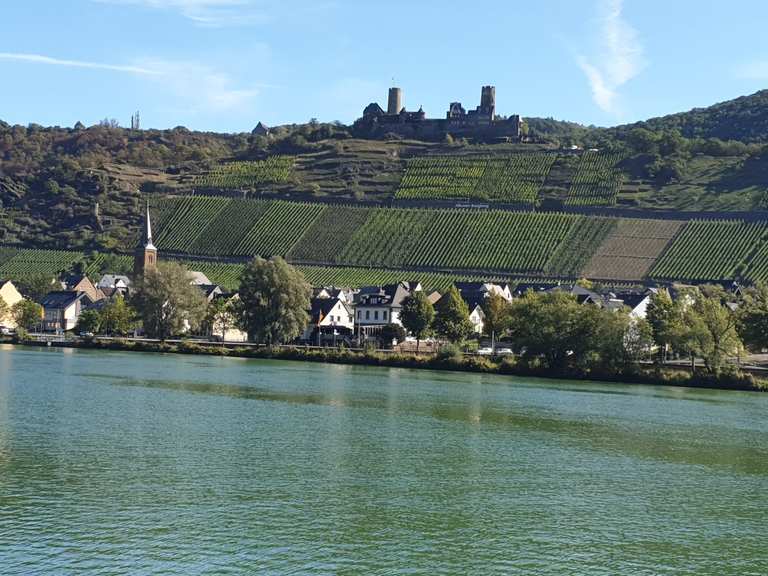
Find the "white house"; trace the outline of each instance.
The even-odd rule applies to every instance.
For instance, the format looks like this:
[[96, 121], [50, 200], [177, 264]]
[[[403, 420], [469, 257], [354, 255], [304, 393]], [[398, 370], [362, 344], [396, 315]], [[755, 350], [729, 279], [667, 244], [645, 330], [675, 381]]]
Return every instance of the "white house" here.
[[417, 282], [401, 282], [380, 287], [363, 287], [358, 294], [355, 304], [355, 324], [360, 327], [381, 326], [388, 324], [401, 324], [399, 316], [403, 300], [413, 292], [422, 290], [421, 284]]
[[48, 331], [68, 331], [74, 329], [79, 319], [81, 312], [93, 303], [89, 296], [84, 292], [60, 291], [54, 291], [46, 295], [41, 301], [44, 311], [43, 326], [43, 330]]
[[354, 328], [354, 313], [342, 298], [316, 298], [311, 301], [310, 321], [302, 336], [302, 340], [317, 341], [318, 335], [345, 336], [350, 336]]
[[16, 328], [16, 323], [13, 318], [11, 312], [12, 307], [23, 299], [22, 295], [18, 291], [13, 283], [9, 280], [0, 280], [0, 299], [5, 302], [7, 309], [5, 314], [0, 316], [0, 325], [11, 329]]

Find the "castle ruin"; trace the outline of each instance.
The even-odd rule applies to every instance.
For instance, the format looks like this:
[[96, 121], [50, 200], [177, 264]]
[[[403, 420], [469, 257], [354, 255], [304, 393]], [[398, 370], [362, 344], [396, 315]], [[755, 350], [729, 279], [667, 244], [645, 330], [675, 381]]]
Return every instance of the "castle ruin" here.
[[389, 134], [396, 134], [403, 137], [430, 140], [443, 139], [447, 133], [453, 136], [489, 140], [501, 139], [519, 141], [522, 136], [522, 121], [519, 115], [513, 115], [508, 118], [501, 118], [496, 115], [496, 95], [494, 86], [482, 86], [480, 105], [473, 110], [466, 111], [460, 102], [450, 103], [445, 119], [429, 119], [421, 107], [416, 111], [407, 111], [402, 104], [402, 90], [396, 86], [389, 89], [386, 113], [376, 102], [371, 103], [364, 109], [362, 117], [355, 121], [354, 128], [356, 133], [362, 136], [379, 137]]

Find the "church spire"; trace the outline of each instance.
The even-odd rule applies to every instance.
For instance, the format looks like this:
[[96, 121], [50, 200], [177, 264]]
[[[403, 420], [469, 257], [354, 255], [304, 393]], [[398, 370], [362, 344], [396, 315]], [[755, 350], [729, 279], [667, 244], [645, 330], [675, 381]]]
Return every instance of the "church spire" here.
[[152, 239], [151, 220], [150, 216], [149, 203], [147, 200], [145, 218], [143, 228], [143, 236], [139, 241], [134, 258], [134, 279], [137, 280], [143, 277], [147, 270], [156, 268], [157, 262], [157, 249], [154, 245]]
[[149, 202], [147, 199], [146, 206], [146, 212], [144, 228], [145, 235], [144, 242], [144, 249], [156, 249], [153, 244], [152, 239], [152, 235], [150, 213], [149, 206]]

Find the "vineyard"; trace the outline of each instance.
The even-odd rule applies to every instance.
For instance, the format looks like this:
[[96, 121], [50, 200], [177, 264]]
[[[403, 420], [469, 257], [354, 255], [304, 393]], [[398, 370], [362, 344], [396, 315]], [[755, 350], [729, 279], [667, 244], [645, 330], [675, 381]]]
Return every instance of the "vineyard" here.
[[506, 158], [470, 158], [451, 156], [420, 157], [410, 160], [396, 195], [397, 199], [445, 199], [468, 200], [473, 199], [498, 202], [535, 204], [538, 192], [545, 179], [555, 159], [555, 154], [538, 153], [534, 154], [514, 154]]
[[340, 255], [357, 229], [363, 225], [371, 213], [370, 209], [342, 206], [327, 207], [308, 229], [301, 239], [288, 255], [290, 259], [300, 261], [321, 262], [336, 263]]
[[617, 220], [613, 218], [586, 218], [574, 221], [568, 234], [560, 245], [552, 254], [545, 267], [546, 271], [551, 274], [572, 277], [579, 276], [582, 269], [597, 249], [612, 232], [616, 228]]
[[294, 158], [290, 156], [273, 156], [264, 160], [258, 161], [245, 161], [231, 162], [217, 166], [209, 172], [196, 176], [193, 182], [193, 186], [198, 188], [225, 189], [251, 189], [261, 184], [276, 183], [282, 183], [288, 181], [294, 164]]
[[648, 275], [655, 279], [668, 279], [698, 281], [733, 279], [748, 266], [749, 259], [754, 251], [764, 245], [768, 228], [764, 222], [750, 223], [735, 220], [725, 221], [707, 221], [695, 220], [687, 223], [679, 235]]
[[351, 264], [380, 265], [399, 267], [433, 267], [457, 269], [520, 271], [544, 271], [548, 258], [570, 231], [571, 225], [582, 217], [562, 214], [484, 211], [394, 209], [378, 209], [355, 234], [340, 257], [340, 261]]
[[598, 248], [583, 270], [583, 275], [588, 278], [596, 279], [642, 280], [682, 226], [684, 222], [668, 220], [620, 219], [614, 230]]
[[0, 254], [0, 259], [5, 255], [10, 255], [0, 266], [0, 278], [18, 279], [25, 277], [41, 275], [57, 276], [70, 270], [75, 264], [84, 260], [84, 255], [79, 252], [56, 250], [47, 250], [25, 249], [16, 250], [3, 248]]
[[609, 206], [615, 204], [617, 195], [623, 180], [622, 172], [615, 166], [623, 159], [622, 154], [612, 153], [603, 153], [592, 151], [587, 151], [582, 155], [566, 199], [566, 205], [573, 206], [593, 206], [598, 205]]

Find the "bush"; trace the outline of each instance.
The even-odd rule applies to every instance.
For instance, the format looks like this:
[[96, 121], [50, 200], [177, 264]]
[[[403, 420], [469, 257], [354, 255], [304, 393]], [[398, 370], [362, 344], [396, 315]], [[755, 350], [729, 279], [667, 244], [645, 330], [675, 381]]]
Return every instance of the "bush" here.
[[460, 363], [464, 357], [462, 350], [457, 344], [449, 343], [440, 347], [439, 351], [437, 353], [437, 359], [444, 362], [446, 361], [456, 363]]

